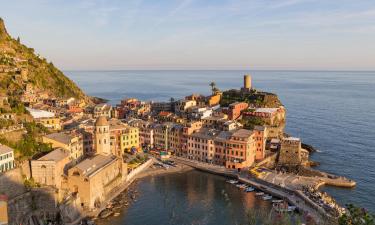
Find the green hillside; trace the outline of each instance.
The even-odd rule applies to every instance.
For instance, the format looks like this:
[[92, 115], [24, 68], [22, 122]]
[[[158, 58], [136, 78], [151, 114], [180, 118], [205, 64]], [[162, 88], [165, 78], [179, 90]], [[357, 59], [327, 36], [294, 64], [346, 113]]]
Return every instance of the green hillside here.
[[60, 98], [73, 97], [89, 101], [89, 99], [75, 83], [67, 77], [50, 62], [49, 62], [44, 58], [35, 54], [34, 49], [26, 46], [20, 42], [19, 38], [15, 39], [8, 34], [3, 21], [0, 17], [0, 95], [7, 95], [11, 97], [16, 97], [22, 94], [27, 84], [28, 84], [37, 90], [47, 92], [50, 96]]

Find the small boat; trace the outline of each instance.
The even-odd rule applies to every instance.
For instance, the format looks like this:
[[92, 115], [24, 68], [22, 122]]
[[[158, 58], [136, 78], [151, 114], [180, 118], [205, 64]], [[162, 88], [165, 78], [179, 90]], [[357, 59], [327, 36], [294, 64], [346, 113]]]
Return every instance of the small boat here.
[[120, 213], [116, 212], [114, 215], [114, 217], [116, 217], [120, 215]]
[[268, 200], [271, 200], [272, 198], [272, 196], [270, 195], [265, 195], [261, 198], [266, 201]]
[[237, 184], [239, 182], [236, 180], [227, 180], [228, 183], [233, 184]]
[[245, 184], [241, 184], [237, 186], [238, 188], [242, 189], [246, 189], [248, 186]]
[[245, 190], [245, 192], [253, 192], [255, 189], [252, 187], [247, 187]]
[[255, 195], [258, 196], [263, 196], [264, 194], [264, 192], [256, 192]]
[[296, 206], [289, 206], [287, 202], [283, 201], [284, 202], [274, 203], [273, 204], [273, 209], [278, 212], [282, 213], [287, 212], [292, 212], [296, 210]]
[[273, 200], [272, 199], [272, 203], [279, 203], [283, 202], [283, 200], [277, 199]]

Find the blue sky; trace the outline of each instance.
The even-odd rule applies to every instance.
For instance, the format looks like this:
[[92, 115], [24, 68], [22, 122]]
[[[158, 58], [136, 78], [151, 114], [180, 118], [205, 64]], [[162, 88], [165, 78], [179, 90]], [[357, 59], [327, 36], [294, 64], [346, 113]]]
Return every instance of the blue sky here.
[[347, 0], [177, 0], [46, 0], [0, 0], [0, 16], [5, 20], [9, 33], [15, 37], [20, 36], [22, 42], [28, 45], [59, 67], [64, 70], [81, 69], [250, 69], [363, 70], [375, 70], [375, 1]]

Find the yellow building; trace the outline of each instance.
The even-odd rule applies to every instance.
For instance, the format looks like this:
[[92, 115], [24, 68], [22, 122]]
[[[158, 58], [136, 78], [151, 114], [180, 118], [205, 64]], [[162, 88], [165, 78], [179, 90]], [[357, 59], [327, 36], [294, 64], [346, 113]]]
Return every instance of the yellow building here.
[[56, 117], [52, 117], [50, 118], [41, 118], [37, 119], [37, 123], [39, 123], [48, 128], [52, 129], [56, 131], [60, 131], [62, 129], [61, 122], [60, 118]]
[[221, 94], [215, 94], [217, 95], [212, 95], [207, 98], [207, 105], [210, 106], [214, 106], [219, 104], [221, 99]]
[[121, 135], [120, 143], [121, 145], [121, 149], [124, 151], [130, 152], [132, 148], [134, 148], [138, 149], [140, 146], [139, 133], [139, 129], [135, 127], [128, 126]]
[[0, 195], [0, 223], [1, 225], [4, 224], [4, 225], [8, 224], [9, 220], [8, 222], [8, 199], [6, 195]]
[[62, 148], [66, 150], [69, 154], [70, 155], [69, 159], [74, 163], [78, 162], [79, 161], [83, 158], [83, 138], [81, 134], [75, 133], [77, 134], [60, 132], [61, 133], [53, 133], [42, 137], [43, 143], [46, 143], [51, 144], [52, 148]]

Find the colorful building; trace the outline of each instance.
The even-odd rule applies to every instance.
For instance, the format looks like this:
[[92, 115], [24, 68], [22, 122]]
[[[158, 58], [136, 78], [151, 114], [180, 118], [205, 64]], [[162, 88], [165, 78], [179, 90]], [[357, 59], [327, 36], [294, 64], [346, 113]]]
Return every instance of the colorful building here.
[[0, 172], [5, 172], [14, 168], [15, 167], [14, 158], [14, 150], [11, 148], [7, 146], [0, 144]]
[[123, 133], [122, 132], [120, 141], [121, 147], [121, 149], [126, 152], [130, 152], [134, 150], [138, 151], [140, 146], [140, 140], [139, 133], [139, 129], [136, 127], [127, 126]]
[[74, 163], [76, 163], [82, 160], [84, 156], [83, 145], [83, 138], [82, 134], [73, 132], [70, 133], [66, 132], [61, 132], [59, 133], [53, 133], [42, 137], [43, 143], [51, 144], [52, 149], [53, 148], [62, 148], [66, 150], [69, 154], [70, 155], [69, 159]]
[[36, 120], [36, 122], [41, 124], [45, 127], [56, 131], [60, 131], [62, 128], [61, 122], [60, 118], [56, 117], [43, 117], [45, 118], [40, 118]]
[[228, 119], [231, 120], [235, 120], [239, 118], [241, 114], [242, 111], [248, 108], [248, 104], [244, 102], [236, 102], [231, 104], [230, 104], [228, 108], [225, 111], [225, 112], [228, 116]]

